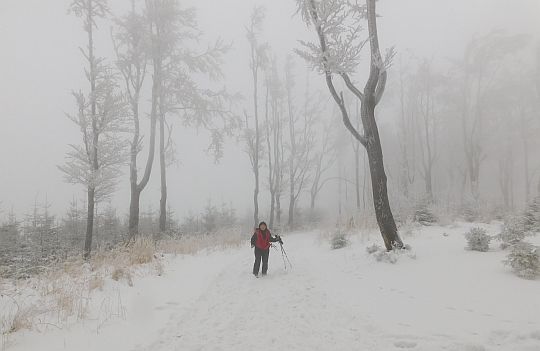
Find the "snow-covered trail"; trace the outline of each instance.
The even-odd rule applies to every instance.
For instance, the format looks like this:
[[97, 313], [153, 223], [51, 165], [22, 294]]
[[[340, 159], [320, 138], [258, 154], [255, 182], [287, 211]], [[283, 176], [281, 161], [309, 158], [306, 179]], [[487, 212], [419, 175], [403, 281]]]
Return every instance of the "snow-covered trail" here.
[[204, 293], [191, 303], [187, 310], [179, 310], [171, 314], [169, 323], [163, 331], [163, 337], [136, 350], [265, 350], [350, 349], [350, 345], [360, 345], [362, 337], [354, 326], [362, 317], [351, 312], [347, 303], [342, 300], [341, 294], [328, 284], [327, 277], [329, 261], [322, 259], [313, 242], [317, 240], [317, 234], [296, 234], [287, 238], [286, 248], [291, 250], [290, 255], [294, 255], [294, 269], [285, 271], [280, 251], [271, 250], [270, 269], [267, 277], [257, 279], [250, 275], [253, 259], [252, 254], [245, 254], [250, 249], [244, 249], [237, 259], [221, 267], [221, 272], [209, 285]]
[[[500, 262], [504, 257], [495, 252], [485, 255], [464, 251], [463, 228], [455, 229], [433, 228], [428, 236], [410, 239], [422, 255], [419, 260], [404, 258], [396, 265], [375, 262], [366, 256], [362, 243], [356, 242], [352, 247], [331, 251], [326, 241], [322, 242], [317, 233], [294, 234], [287, 237], [286, 246], [294, 268], [285, 272], [279, 252], [271, 251], [269, 277], [257, 279], [249, 276], [253, 258], [243, 250], [221, 267], [221, 271], [202, 294], [190, 304], [190, 308], [173, 312], [161, 338], [135, 350], [347, 350], [357, 348], [364, 350], [485, 350], [540, 350], [540, 303], [537, 298], [540, 287], [537, 282], [529, 282], [518, 279], [504, 272]], [[525, 288], [519, 294], [528, 304], [514, 303], [512, 296], [519, 287]], [[448, 250], [441, 249], [446, 243]], [[445, 231], [450, 237], [442, 236]]]
[[[364, 252], [370, 240], [356, 235], [351, 246], [340, 250], [330, 250], [328, 241], [321, 239], [319, 233], [298, 233], [284, 237], [286, 250], [293, 265], [293, 270], [284, 270], [280, 252], [271, 250], [269, 276], [257, 279], [250, 274], [254, 255], [247, 245], [241, 248], [169, 259], [163, 277], [143, 277], [136, 280], [133, 288], [126, 287], [121, 292], [127, 318], [108, 321], [96, 329], [95, 324], [78, 325], [68, 330], [53, 330], [42, 334], [33, 332], [18, 336], [12, 350], [109, 350], [122, 351], [223, 350], [367, 350], [379, 351], [398, 350], [500, 350], [540, 350], [540, 285], [538, 281], [526, 281], [511, 275], [501, 264], [505, 254], [496, 249], [487, 253], [465, 252], [463, 235], [468, 225], [422, 228], [415, 230], [414, 236], [405, 238], [416, 249], [417, 259], [402, 257], [397, 265], [376, 262]], [[495, 235], [496, 226], [486, 226]], [[380, 238], [376, 235], [370, 239], [379, 242]]]

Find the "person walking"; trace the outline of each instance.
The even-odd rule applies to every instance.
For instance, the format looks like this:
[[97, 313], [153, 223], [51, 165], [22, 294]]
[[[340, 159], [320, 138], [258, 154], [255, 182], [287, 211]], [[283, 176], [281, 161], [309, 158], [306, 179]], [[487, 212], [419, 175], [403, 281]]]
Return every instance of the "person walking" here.
[[255, 260], [253, 267], [253, 275], [258, 278], [259, 274], [259, 271], [262, 259], [262, 274], [263, 276], [267, 275], [269, 254], [271, 242], [278, 242], [283, 244], [281, 237], [277, 234], [274, 238], [264, 221], [259, 224], [259, 227], [255, 229], [254, 233], [251, 238], [251, 247], [254, 248]]

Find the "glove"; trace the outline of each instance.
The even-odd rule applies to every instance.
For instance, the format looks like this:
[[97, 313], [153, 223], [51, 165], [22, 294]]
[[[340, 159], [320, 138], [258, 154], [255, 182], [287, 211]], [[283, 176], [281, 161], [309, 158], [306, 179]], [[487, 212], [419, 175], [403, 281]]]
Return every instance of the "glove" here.
[[280, 236], [278, 235], [275, 237], [279, 240], [276, 240], [281, 244], [283, 244], [283, 242]]

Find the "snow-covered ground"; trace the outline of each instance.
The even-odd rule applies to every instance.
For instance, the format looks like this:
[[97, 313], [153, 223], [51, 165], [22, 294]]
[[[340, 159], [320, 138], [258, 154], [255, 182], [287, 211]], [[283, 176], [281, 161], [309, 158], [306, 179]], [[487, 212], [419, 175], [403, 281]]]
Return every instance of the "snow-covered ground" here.
[[[397, 264], [378, 262], [366, 254], [365, 247], [374, 242], [380, 243], [378, 235], [354, 235], [351, 246], [332, 251], [325, 236], [317, 232], [284, 235], [285, 247], [293, 265], [292, 270], [284, 270], [281, 254], [271, 250], [269, 276], [256, 280], [251, 274], [253, 254], [247, 243], [241, 248], [202, 253], [192, 256], [165, 257], [165, 273], [161, 276], [150, 275], [134, 278], [134, 287], [107, 280], [102, 292], [98, 290], [93, 298], [98, 299], [108, 293], [117, 296], [111, 308], [123, 311], [103, 320], [85, 320], [61, 329], [53, 326], [40, 331], [20, 331], [11, 335], [6, 349], [15, 351], [84, 350], [144, 351], [199, 350], [401, 350], [540, 350], [540, 281], [528, 281], [516, 277], [501, 263], [506, 254], [492, 242], [493, 249], [486, 253], [466, 251], [464, 235], [471, 224], [459, 224], [452, 227], [415, 227], [403, 239], [414, 248], [416, 259], [403, 255]], [[498, 232], [498, 225], [483, 225], [492, 235]]]

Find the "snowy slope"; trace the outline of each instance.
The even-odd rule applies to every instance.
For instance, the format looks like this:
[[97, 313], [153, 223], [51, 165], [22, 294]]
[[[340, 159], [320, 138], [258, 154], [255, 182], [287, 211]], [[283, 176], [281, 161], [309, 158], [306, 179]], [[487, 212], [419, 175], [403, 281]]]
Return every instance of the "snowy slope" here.
[[[269, 276], [258, 280], [251, 276], [252, 252], [248, 245], [242, 248], [167, 259], [165, 273], [162, 277], [144, 277], [136, 279], [133, 287], [126, 286], [118, 291], [125, 313], [125, 318], [114, 318], [98, 325], [95, 321], [80, 322], [68, 330], [51, 329], [45, 332], [18, 332], [11, 341], [8, 350], [116, 350], [151, 351], [172, 350], [415, 350], [540, 350], [540, 281], [528, 281], [515, 277], [502, 264], [505, 254], [497, 249], [484, 253], [465, 251], [463, 234], [470, 225], [463, 224], [453, 228], [435, 227], [413, 229], [413, 235], [404, 239], [415, 248], [417, 259], [402, 256], [397, 264], [379, 263], [365, 253], [365, 247], [372, 242], [379, 242], [378, 236], [354, 236], [352, 246], [338, 250], [330, 250], [328, 242], [318, 233], [298, 233], [284, 237], [285, 245], [294, 268], [285, 272], [279, 253], [271, 250]], [[485, 226], [493, 235], [498, 231], [497, 226]]]

